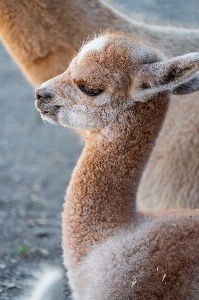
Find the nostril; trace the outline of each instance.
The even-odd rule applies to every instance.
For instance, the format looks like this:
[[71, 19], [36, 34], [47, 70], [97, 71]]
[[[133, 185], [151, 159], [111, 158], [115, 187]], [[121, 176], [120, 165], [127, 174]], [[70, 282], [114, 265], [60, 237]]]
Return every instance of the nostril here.
[[39, 94], [36, 94], [37, 101], [38, 100], [39, 100], [43, 97]]
[[52, 99], [52, 95], [50, 91], [45, 88], [38, 88], [35, 93], [36, 94], [36, 98], [37, 100], [41, 100], [42, 98], [44, 99], [49, 98], [47, 99]]

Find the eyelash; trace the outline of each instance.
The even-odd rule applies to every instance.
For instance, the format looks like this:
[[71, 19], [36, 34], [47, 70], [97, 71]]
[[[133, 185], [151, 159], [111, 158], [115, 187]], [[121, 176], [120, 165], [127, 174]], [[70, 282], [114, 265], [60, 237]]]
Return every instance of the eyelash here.
[[97, 96], [103, 92], [103, 90], [99, 89], [90, 88], [90, 87], [83, 85], [79, 85], [78, 87], [82, 92], [88, 96], [92, 97]]

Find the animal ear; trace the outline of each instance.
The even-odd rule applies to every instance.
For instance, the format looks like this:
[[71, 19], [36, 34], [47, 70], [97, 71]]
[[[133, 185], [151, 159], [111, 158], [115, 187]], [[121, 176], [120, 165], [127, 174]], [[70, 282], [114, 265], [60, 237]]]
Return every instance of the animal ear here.
[[139, 77], [139, 83], [141, 80], [141, 87], [144, 89], [150, 89], [155, 92], [162, 91], [170, 90], [172, 92], [176, 94], [185, 93], [189, 93], [195, 91], [199, 89], [199, 73], [195, 74], [199, 69], [199, 53], [191, 53], [163, 61], [150, 64], [145, 64], [141, 70]]
[[174, 88], [172, 93], [176, 95], [182, 95], [189, 94], [195, 92], [199, 90], [199, 72], [197, 73], [187, 81]]

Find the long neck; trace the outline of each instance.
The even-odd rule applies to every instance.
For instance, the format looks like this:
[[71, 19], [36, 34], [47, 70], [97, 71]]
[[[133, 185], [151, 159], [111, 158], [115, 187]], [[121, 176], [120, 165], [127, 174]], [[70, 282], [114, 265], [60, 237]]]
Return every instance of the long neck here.
[[[140, 179], [158, 134], [160, 130], [169, 101], [166, 97], [160, 96], [159, 98], [147, 103], [136, 103], [133, 107], [133, 111], [129, 110], [125, 115], [125, 119], [118, 117], [117, 124], [113, 124], [111, 128], [99, 133], [94, 133], [90, 135], [85, 148], [75, 169], [69, 186], [67, 191], [63, 217], [63, 233], [64, 251], [67, 257], [66, 261], [66, 265], [75, 264], [81, 260], [91, 249], [95, 245], [104, 241], [107, 237], [115, 234], [119, 228], [128, 228], [129, 226], [136, 225], [140, 217], [136, 210], [136, 195]], [[113, 137], [110, 136], [113, 130], [111, 129], [117, 125]]]
[[0, 34], [2, 39], [10, 52], [20, 65], [33, 84], [38, 85], [44, 81], [57, 75], [65, 71], [72, 58], [79, 47], [80, 43], [95, 32], [109, 28], [111, 30], [120, 30], [146, 38], [156, 43], [167, 51], [172, 56], [193, 51], [198, 47], [199, 41], [199, 30], [184, 29], [165, 27], [152, 26], [134, 21], [124, 15], [119, 13], [107, 4], [96, 0], [77, 0], [73, 1], [69, 0], [51, 0], [31, 1], [23, 0], [19, 1], [7, 0], [2, 0], [0, 3]]

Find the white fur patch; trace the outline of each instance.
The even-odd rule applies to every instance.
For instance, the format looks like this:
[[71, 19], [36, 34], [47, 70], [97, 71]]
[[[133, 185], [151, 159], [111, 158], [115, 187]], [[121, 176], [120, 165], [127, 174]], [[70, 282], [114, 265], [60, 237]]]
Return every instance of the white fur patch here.
[[103, 47], [105, 44], [107, 40], [107, 37], [103, 36], [101, 37], [99, 37], [84, 45], [79, 53], [77, 59], [78, 57], [78, 63], [80, 63], [80, 62], [83, 57], [87, 52], [92, 50], [95, 51], [100, 51]]

